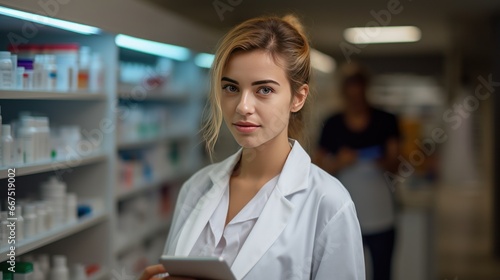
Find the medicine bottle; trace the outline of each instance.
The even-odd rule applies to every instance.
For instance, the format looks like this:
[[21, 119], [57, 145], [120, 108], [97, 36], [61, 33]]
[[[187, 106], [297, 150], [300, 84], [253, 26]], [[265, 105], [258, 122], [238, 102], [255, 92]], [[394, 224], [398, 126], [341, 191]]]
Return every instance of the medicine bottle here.
[[1, 128], [1, 146], [0, 144], [1, 150], [1, 160], [0, 165], [7, 167], [12, 166], [14, 163], [14, 150], [13, 152], [14, 146], [13, 139], [11, 133], [11, 126], [9, 125], [2, 125]]
[[50, 279], [65, 280], [69, 280], [69, 273], [68, 269], [66, 265], [66, 257], [62, 255], [57, 255], [53, 256], [53, 267], [50, 272]]
[[10, 52], [2, 51], [0, 53], [0, 89], [10, 89], [12, 86], [12, 73], [13, 75], [12, 67], [12, 63], [11, 56]]

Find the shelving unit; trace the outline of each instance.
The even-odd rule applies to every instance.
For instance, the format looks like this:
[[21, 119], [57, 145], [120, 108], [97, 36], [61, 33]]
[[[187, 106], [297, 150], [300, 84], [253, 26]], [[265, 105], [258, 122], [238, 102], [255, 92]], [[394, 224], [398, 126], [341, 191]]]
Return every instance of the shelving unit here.
[[156, 144], [168, 141], [168, 140], [181, 138], [188, 137], [194, 132], [187, 129], [181, 128], [175, 128], [168, 131], [170, 132], [160, 136], [152, 137], [145, 137], [141, 139], [135, 139], [123, 141], [118, 141], [117, 146], [119, 150], [128, 150], [133, 149], [150, 146]]
[[[192, 58], [187, 61], [175, 62], [174, 72], [169, 81], [176, 81], [176, 89], [160, 88], [149, 90], [144, 98], [133, 98], [131, 94], [135, 86], [122, 84], [118, 79], [119, 60], [128, 59], [127, 54], [132, 53], [136, 62], [152, 63], [157, 57], [128, 50], [123, 53], [115, 43], [115, 34], [104, 32], [97, 35], [80, 35], [50, 27], [39, 28], [37, 35], [29, 40], [30, 44], [61, 43], [70, 42], [88, 46], [101, 54], [106, 73], [103, 90], [97, 93], [79, 91], [73, 92], [57, 92], [30, 90], [0, 89], [0, 99], [4, 124], [15, 120], [21, 111], [31, 111], [48, 117], [51, 125], [77, 125], [92, 136], [99, 135], [95, 151], [50, 161], [4, 167], [0, 167], [0, 184], [6, 185], [8, 168], [16, 168], [16, 194], [19, 198], [36, 196], [40, 191], [40, 183], [56, 173], [68, 185], [68, 192], [76, 193], [82, 201], [98, 199], [102, 206], [98, 210], [74, 223], [58, 227], [16, 243], [16, 256], [21, 258], [26, 254], [62, 254], [67, 256], [69, 264], [76, 262], [101, 265], [101, 270], [90, 280], [109, 279], [113, 273], [127, 267], [119, 262], [121, 256], [133, 248], [149, 242], [156, 237], [166, 238], [171, 218], [165, 210], [157, 217], [151, 217], [147, 225], [129, 235], [118, 237], [121, 233], [118, 228], [121, 205], [139, 198], [143, 199], [168, 194], [171, 200], [175, 200], [179, 185], [201, 166], [199, 123], [203, 106], [203, 81], [208, 72], [195, 66]], [[145, 108], [152, 106], [161, 107], [168, 111], [168, 124], [160, 133], [143, 137], [121, 138], [118, 129], [118, 118], [117, 105], [123, 103]], [[144, 180], [127, 188], [121, 185], [119, 157], [121, 153], [148, 151], [159, 147], [165, 147], [169, 154], [160, 155], [169, 159], [168, 169], [156, 173], [152, 180]], [[0, 15], [0, 50], [5, 50], [8, 43], [8, 32], [20, 32], [25, 22]], [[0, 262], [7, 259], [7, 247], [0, 247]], [[113, 123], [110, 130], [103, 130], [103, 123]], [[1, 199], [7, 196], [1, 193]], [[157, 261], [157, 255], [152, 260]]]
[[74, 92], [58, 92], [36, 91], [12, 90], [0, 90], [0, 100], [72, 100], [76, 101], [87, 100], [101, 100], [106, 99], [106, 95], [103, 93]]
[[[70, 160], [58, 160], [46, 162], [42, 162], [33, 164], [25, 165], [20, 165], [18, 166], [14, 165], [8, 168], [15, 168], [15, 173], [16, 177], [47, 172], [53, 171], [60, 168], [74, 168], [107, 160], [108, 157], [103, 153], [98, 152], [91, 155], [77, 158], [73, 158]], [[8, 169], [4, 167], [0, 169], [0, 179], [7, 179]]]
[[[17, 243], [16, 244], [16, 254], [21, 255], [25, 253], [30, 252], [34, 250], [74, 234], [103, 222], [109, 217], [103, 213], [98, 213], [89, 216], [81, 218], [79, 221], [49, 230], [32, 238], [24, 239]], [[7, 254], [9, 251], [7, 247], [0, 247], [0, 263], [8, 259]]]

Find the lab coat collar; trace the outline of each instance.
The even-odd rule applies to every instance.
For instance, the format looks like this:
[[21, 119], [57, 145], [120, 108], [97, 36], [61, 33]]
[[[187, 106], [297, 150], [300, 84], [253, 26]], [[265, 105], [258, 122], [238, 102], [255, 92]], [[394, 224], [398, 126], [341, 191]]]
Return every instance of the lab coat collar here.
[[[290, 140], [293, 145], [283, 168], [276, 187], [272, 192], [257, 221], [242, 247], [231, 267], [237, 279], [242, 279], [256, 264], [278, 238], [288, 223], [293, 212], [294, 205], [285, 197], [289, 195], [304, 189], [308, 187], [307, 181], [309, 177], [310, 157], [296, 140]], [[231, 173], [241, 154], [241, 148], [237, 153], [213, 167], [209, 174], [214, 185], [200, 199], [183, 226], [174, 254], [187, 256], [218, 205], [227, 185]]]
[[[281, 174], [287, 174], [284, 176], [280, 176], [277, 187], [284, 196], [290, 195], [307, 187], [307, 181], [311, 160], [308, 154], [301, 146], [298, 141], [289, 138], [289, 141], [292, 145], [292, 149], [289, 154], [286, 161]], [[229, 180], [229, 177], [234, 167], [241, 157], [242, 149], [239, 150], [239, 151], [215, 166], [209, 174], [210, 177], [213, 183], [219, 186], [226, 187]]]

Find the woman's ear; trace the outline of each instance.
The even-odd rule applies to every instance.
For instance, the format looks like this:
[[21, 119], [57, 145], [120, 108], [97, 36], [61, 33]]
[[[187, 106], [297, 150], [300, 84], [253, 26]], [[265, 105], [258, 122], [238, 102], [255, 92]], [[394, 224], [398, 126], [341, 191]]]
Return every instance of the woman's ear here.
[[309, 88], [308, 84], [303, 84], [299, 89], [297, 92], [293, 97], [292, 103], [291, 106], [291, 112], [297, 112], [301, 110], [304, 105], [309, 93]]

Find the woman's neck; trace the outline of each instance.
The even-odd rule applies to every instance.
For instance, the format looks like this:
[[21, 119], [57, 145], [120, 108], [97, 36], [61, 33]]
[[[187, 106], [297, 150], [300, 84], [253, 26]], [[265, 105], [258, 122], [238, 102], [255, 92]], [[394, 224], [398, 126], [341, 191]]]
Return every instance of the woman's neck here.
[[287, 137], [282, 137], [281, 135], [256, 148], [243, 148], [240, 163], [234, 175], [239, 177], [257, 181], [263, 180], [267, 181], [274, 177], [280, 173], [291, 149]]

